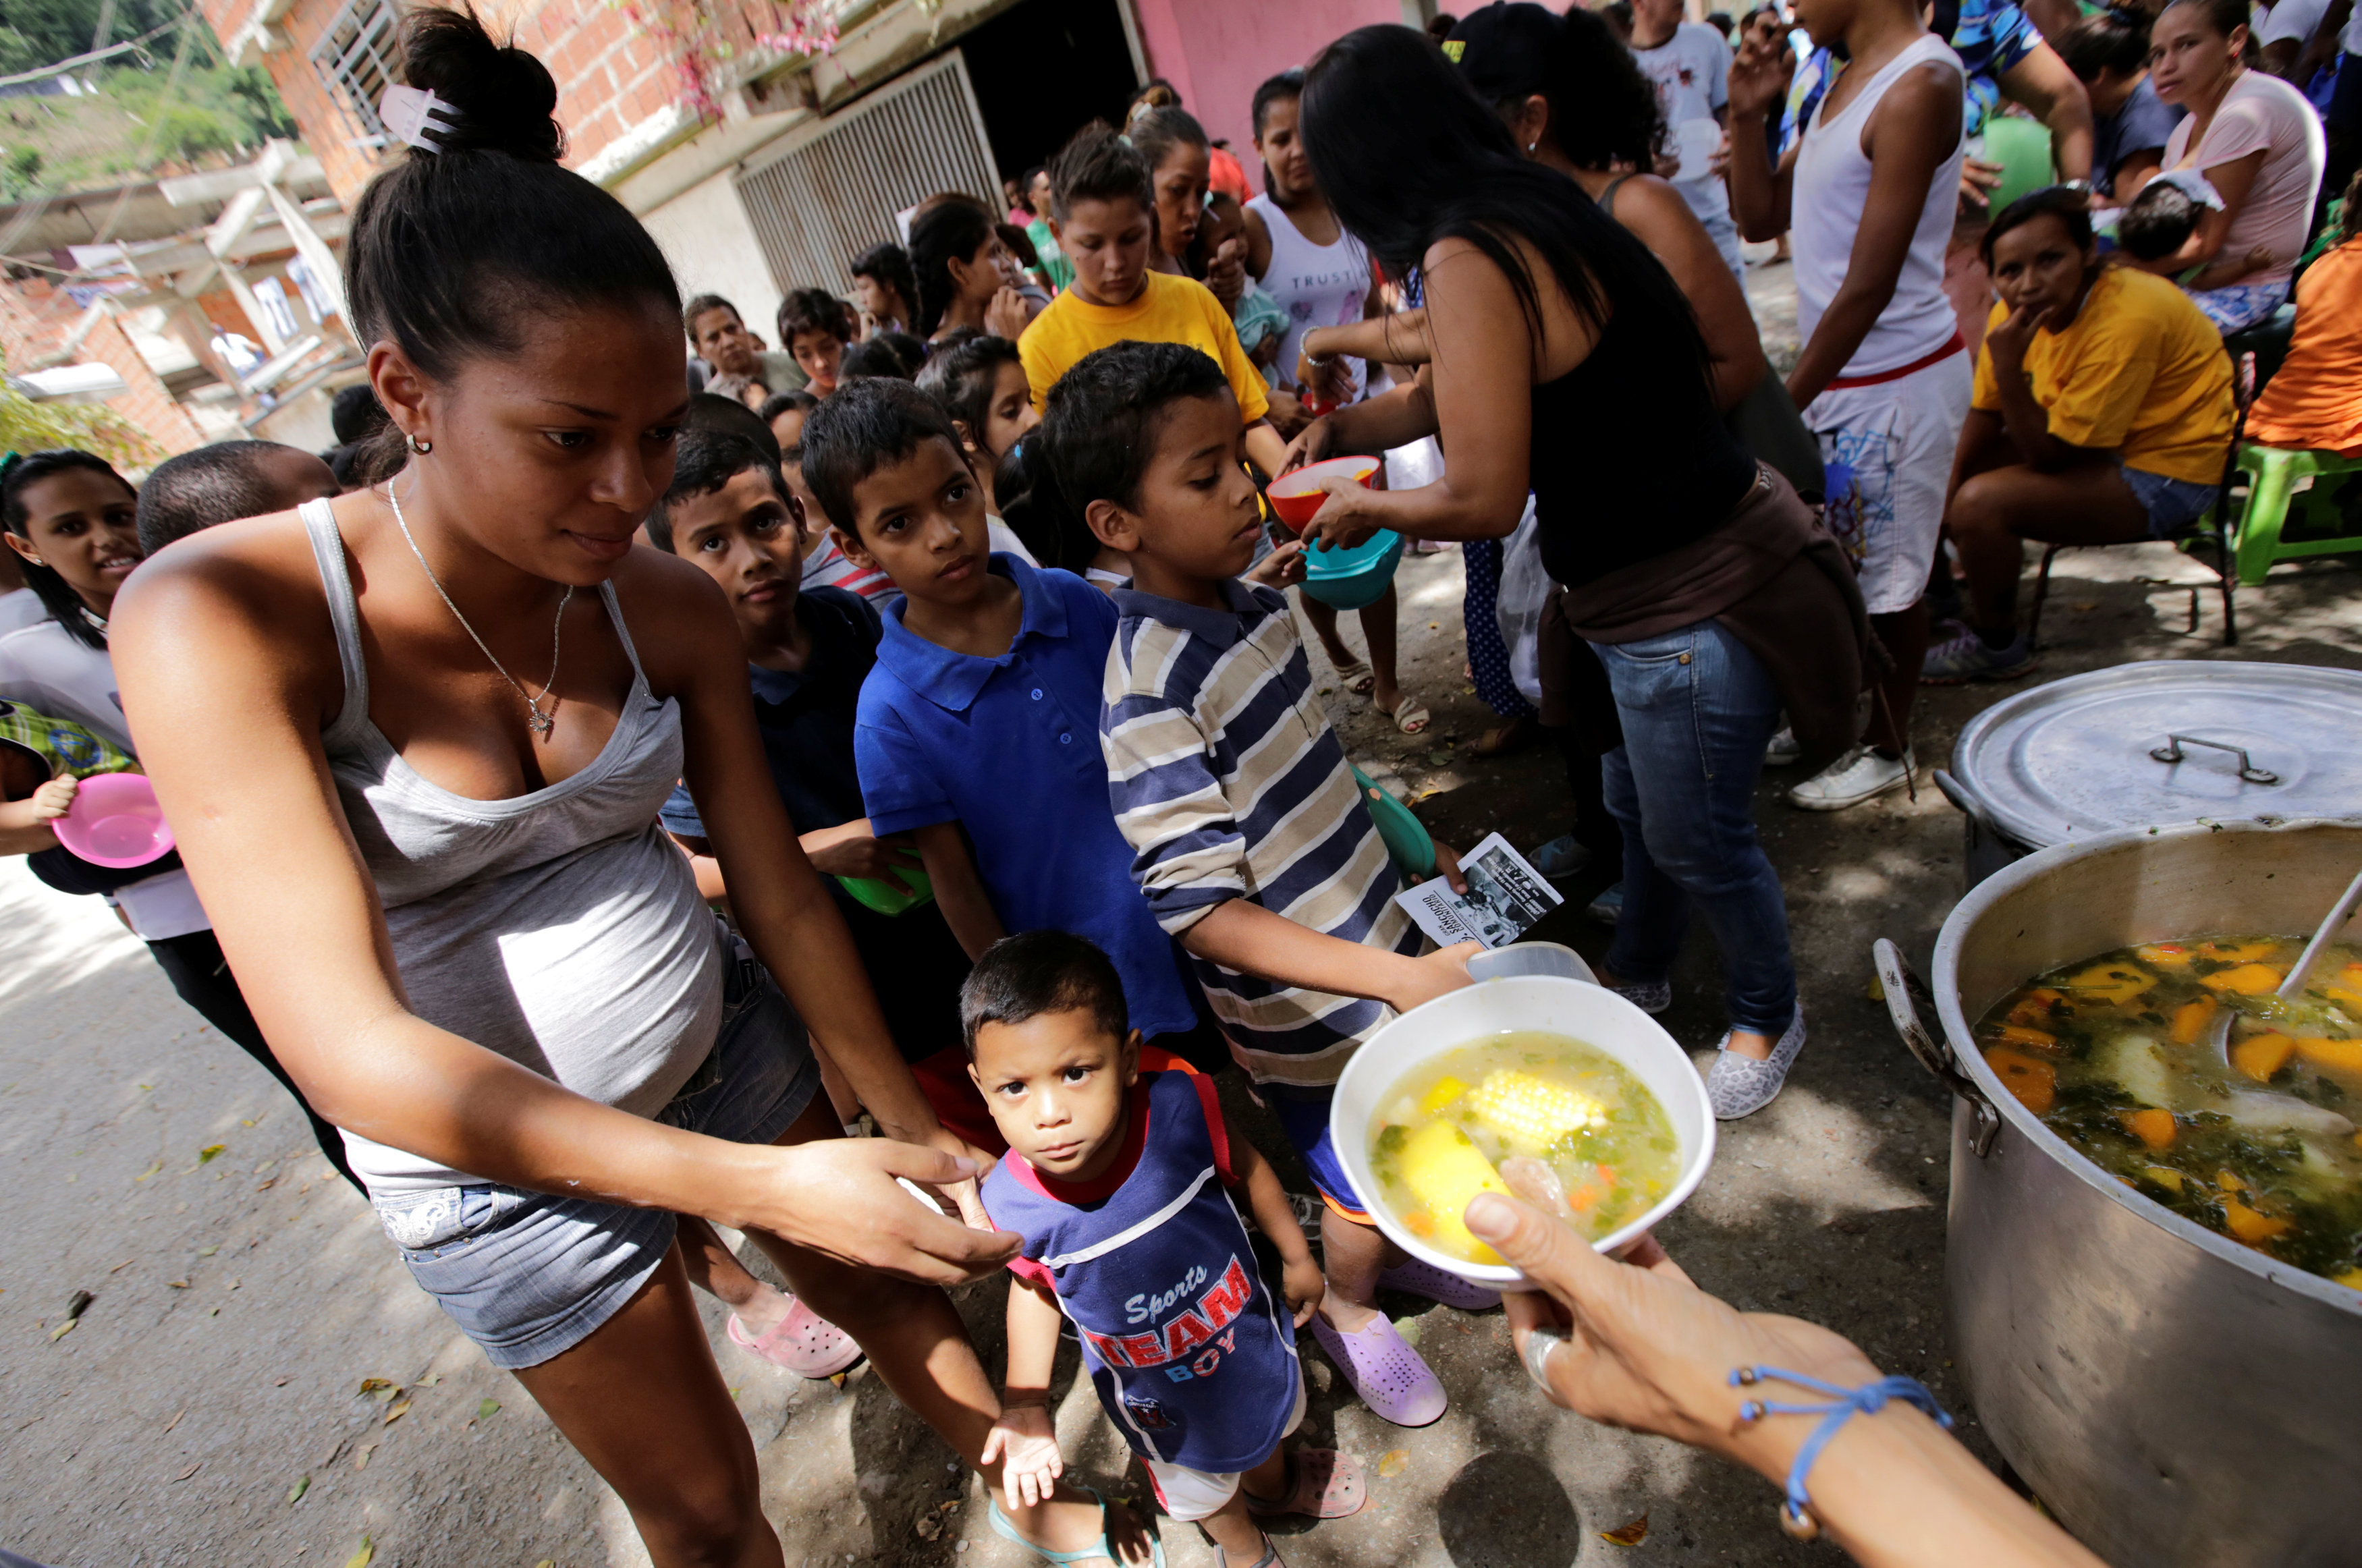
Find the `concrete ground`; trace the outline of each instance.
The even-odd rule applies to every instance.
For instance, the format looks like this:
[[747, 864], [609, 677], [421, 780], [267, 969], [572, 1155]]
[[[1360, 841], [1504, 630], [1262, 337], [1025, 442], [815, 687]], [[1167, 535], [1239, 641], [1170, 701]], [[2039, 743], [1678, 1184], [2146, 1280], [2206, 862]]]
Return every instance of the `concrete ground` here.
[[[13, 861], [0, 867], [0, 1545], [51, 1564], [391, 1564], [570, 1568], [646, 1562], [622, 1507], [509, 1378], [494, 1372], [409, 1280], [361, 1201], [328, 1173], [278, 1086], [178, 1004], [148, 956], [95, 904], [50, 893]], [[1920, 790], [1834, 817], [1792, 812], [1766, 776], [1759, 819], [1787, 892], [1812, 1040], [1779, 1101], [1726, 1132], [1715, 1171], [1661, 1235], [1698, 1281], [1744, 1308], [1803, 1314], [1857, 1338], [1885, 1367], [1923, 1377], [1962, 1418], [1962, 1436], [1991, 1458], [1949, 1374], [1942, 1293], [1948, 1104], [1899, 1046], [1868, 990], [1871, 939], [1892, 935], [1921, 966], [1961, 884], [1959, 821], [1924, 778], [1968, 717], [2016, 687], [1928, 690], [1915, 718]], [[1295, 1563], [1471, 1568], [1833, 1562], [1778, 1533], [1773, 1488], [1668, 1443], [1604, 1430], [1540, 1402], [1516, 1366], [1498, 1312], [1470, 1315], [1394, 1299], [1452, 1395], [1447, 1417], [1419, 1432], [1388, 1428], [1351, 1399], [1315, 1351], [1308, 1436], [1359, 1454], [1372, 1469], [1373, 1507], [1282, 1542]], [[975, 1486], [866, 1370], [835, 1386], [806, 1383], [729, 1347], [713, 1309], [707, 1322], [762, 1459], [767, 1508], [796, 1564], [1017, 1568], [1034, 1560], [990, 1533]], [[2224, 651], [2211, 594], [2197, 635], [2183, 635], [2184, 583], [2206, 574], [2164, 547], [2062, 556], [2042, 679], [2139, 658], [2244, 658], [2362, 667], [2361, 579], [2338, 563], [2285, 569], [2240, 601], [2243, 645]], [[1462, 675], [1460, 558], [1409, 557], [1401, 569], [1406, 684], [1434, 709], [1434, 728], [1414, 741], [1333, 690], [1330, 708], [1356, 758], [1393, 768], [1439, 835], [1464, 846], [1496, 828], [1529, 847], [1562, 831], [1569, 818], [1560, 762], [1542, 751], [1480, 762], [1466, 746], [1490, 723]], [[1060, 1370], [1066, 1453], [1086, 1479], [1145, 1493], [1067, 1352]], [[1703, 1051], [1721, 1031], [1716, 955], [1701, 931], [1681, 966], [1667, 1028]], [[958, 1293], [988, 1365], [999, 1366], [999, 1280]], [[1545, 932], [1597, 957], [1607, 934], [1575, 912], [1595, 888], [1581, 882]], [[1188, 1529], [1167, 1529], [1166, 1550], [1178, 1568], [1212, 1568], [1213, 1555]], [[1760, 311], [1777, 323], [1785, 268], [1756, 274]]]

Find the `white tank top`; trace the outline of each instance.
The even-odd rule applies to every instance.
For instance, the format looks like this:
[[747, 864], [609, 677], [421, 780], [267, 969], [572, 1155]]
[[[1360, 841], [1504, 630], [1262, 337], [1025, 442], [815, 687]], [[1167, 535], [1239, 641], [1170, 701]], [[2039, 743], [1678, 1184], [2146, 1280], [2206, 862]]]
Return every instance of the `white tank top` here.
[[[1801, 143], [1792, 185], [1792, 244], [1797, 293], [1799, 337], [1807, 343], [1847, 273], [1857, 231], [1864, 214], [1871, 179], [1871, 162], [1861, 145], [1865, 127], [1885, 94], [1910, 71], [1933, 61], [1960, 72], [1960, 60], [1942, 39], [1929, 33], [1914, 41], [1885, 65], [1841, 111], [1831, 116], [1827, 97], [1817, 107]], [[1955, 310], [1943, 291], [1944, 256], [1953, 226], [1966, 141], [1959, 138], [1934, 174], [1892, 299], [1840, 373], [1849, 378], [1897, 370], [1941, 350], [1959, 329]]]
[[[1271, 263], [1257, 282], [1290, 317], [1275, 368], [1283, 389], [1297, 390], [1297, 366], [1303, 337], [1313, 327], [1346, 326], [1361, 320], [1374, 277], [1366, 248], [1341, 226], [1339, 239], [1326, 247], [1310, 242], [1268, 194], [1259, 193], [1249, 200], [1248, 208], [1261, 215], [1271, 239]], [[1348, 360], [1353, 375], [1353, 400], [1358, 401], [1365, 390], [1366, 367], [1360, 360]]]

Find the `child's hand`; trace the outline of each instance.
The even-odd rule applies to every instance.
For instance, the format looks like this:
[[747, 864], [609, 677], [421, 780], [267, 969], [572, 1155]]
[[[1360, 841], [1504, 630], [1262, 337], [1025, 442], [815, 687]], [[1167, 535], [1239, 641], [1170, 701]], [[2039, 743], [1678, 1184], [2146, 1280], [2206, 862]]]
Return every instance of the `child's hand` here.
[[2274, 253], [2268, 247], [2257, 246], [2249, 250], [2242, 262], [2239, 276], [2246, 277], [2267, 270], [2273, 264]]
[[1436, 874], [1441, 876], [1454, 893], [1464, 895], [1467, 890], [1467, 883], [1455, 850], [1439, 841], [1434, 841]]
[[2000, 164], [1974, 158], [1966, 158], [1959, 181], [1959, 197], [1961, 209], [1966, 212], [1982, 212], [1990, 207], [1990, 193], [1999, 185], [2006, 171]]
[[1783, 35], [1751, 37], [1737, 50], [1727, 74], [1728, 111], [1734, 119], [1742, 116], [1761, 120], [1774, 104], [1785, 97], [1796, 60]]
[[49, 780], [40, 785], [29, 798], [34, 819], [38, 822], [49, 822], [66, 815], [70, 810], [79, 786], [79, 780], [71, 776], [62, 776]]
[[1281, 590], [1302, 580], [1305, 575], [1303, 555], [1305, 547], [1300, 540], [1291, 540], [1275, 547], [1273, 551], [1244, 574], [1246, 580]]
[[817, 830], [804, 837], [804, 848], [815, 869], [828, 876], [888, 880], [897, 869], [922, 870], [922, 860], [907, 835], [895, 835], [880, 840], [867, 831], [866, 818], [834, 829]]
[[1326, 1295], [1326, 1275], [1306, 1250], [1296, 1261], [1285, 1263], [1283, 1269], [1284, 1294], [1293, 1313], [1293, 1326], [1300, 1328], [1307, 1324]]
[[1029, 1507], [1051, 1501], [1064, 1467], [1048, 1411], [1038, 1404], [1006, 1407], [991, 1427], [979, 1458], [987, 1465], [999, 1457], [1003, 1466], [1002, 1482], [1005, 1502], [1009, 1508]]
[[1382, 999], [1397, 1012], [1407, 1012], [1427, 1001], [1473, 983], [1467, 970], [1468, 960], [1484, 950], [1482, 944], [1472, 941], [1454, 944], [1412, 960], [1408, 967], [1409, 975], [1393, 994]]

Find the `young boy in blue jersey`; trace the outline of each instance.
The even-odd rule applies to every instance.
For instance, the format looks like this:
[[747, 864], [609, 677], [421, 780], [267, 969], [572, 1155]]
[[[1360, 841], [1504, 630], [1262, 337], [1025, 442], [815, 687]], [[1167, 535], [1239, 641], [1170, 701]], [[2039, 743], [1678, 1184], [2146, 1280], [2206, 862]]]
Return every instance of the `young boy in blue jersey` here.
[[[1099, 540], [1131, 557], [1134, 581], [1111, 596], [1121, 622], [1107, 668], [1101, 737], [1117, 822], [1135, 854], [1133, 874], [1162, 926], [1179, 939], [1237, 1060], [1298, 1151], [1325, 1201], [1321, 1232], [1330, 1289], [1312, 1325], [1315, 1337], [1374, 1414], [1400, 1425], [1427, 1425], [1445, 1409], [1442, 1385], [1374, 1303], [1382, 1286], [1461, 1307], [1490, 1307], [1498, 1297], [1403, 1255], [1375, 1230], [1328, 1140], [1332, 1086], [1353, 1051], [1396, 1014], [1466, 983], [1471, 944], [1433, 953], [1395, 897], [1402, 886], [1312, 687], [1305, 654], [1282, 595], [1242, 582], [1259, 525], [1255, 490], [1242, 469], [1237, 406], [1219, 367], [1187, 346], [1127, 342], [1088, 355], [1054, 386], [1039, 434], [1061, 490]], [[1452, 850], [1435, 845], [1436, 867], [1456, 890], [1464, 888]]]
[[1100, 687], [1117, 616], [1107, 597], [1077, 577], [989, 551], [984, 496], [948, 415], [911, 382], [879, 377], [848, 382], [811, 414], [803, 430], [803, 477], [848, 558], [887, 572], [905, 598], [885, 611], [876, 664], [862, 686], [855, 733], [856, 767], [872, 833], [911, 837], [947, 922], [972, 958], [1010, 930], [1058, 929], [1090, 937], [1117, 965], [1137, 1023], [1153, 1042], [1187, 1055], [1214, 1043], [1200, 1022], [1175, 951], [1130, 878], [1131, 850], [1113, 823], [1097, 737]]
[[[1221, 1568], [1278, 1568], [1278, 1557], [1256, 1518], [1292, 1513], [1335, 1518], [1359, 1511], [1367, 1495], [1359, 1463], [1333, 1451], [1282, 1447], [1303, 1419], [1307, 1400], [1293, 1338], [1327, 1289], [1275, 1175], [1251, 1143], [1230, 1137], [1210, 1080], [1166, 1054], [1143, 1047], [1112, 964], [1087, 940], [1040, 930], [1000, 940], [980, 958], [963, 988], [962, 1018], [974, 1080], [1010, 1148], [982, 1185], [993, 1223], [1024, 1236], [1008, 1303], [1006, 1398], [984, 1455], [1000, 1458], [1010, 1507], [1045, 1497], [1064, 1469], [1047, 1405], [1062, 1314], [1076, 1324], [1086, 1368], [1109, 1417], [1147, 1468], [1166, 1514], [1199, 1525], [1217, 1548]], [[1270, 1298], [1232, 1195], [1242, 1189], [1257, 1225], [1278, 1247], [1286, 1305]], [[1017, 1540], [994, 1502], [993, 1528]]]

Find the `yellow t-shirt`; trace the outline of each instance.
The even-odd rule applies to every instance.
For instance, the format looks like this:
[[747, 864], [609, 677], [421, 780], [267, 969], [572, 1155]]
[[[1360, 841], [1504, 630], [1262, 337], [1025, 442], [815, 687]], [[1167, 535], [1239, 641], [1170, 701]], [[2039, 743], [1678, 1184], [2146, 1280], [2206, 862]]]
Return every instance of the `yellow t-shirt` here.
[[1019, 342], [1021, 359], [1030, 381], [1033, 407], [1043, 411], [1050, 386], [1067, 370], [1096, 350], [1121, 341], [1173, 342], [1198, 348], [1220, 364], [1236, 396], [1245, 423], [1264, 418], [1269, 407], [1265, 383], [1242, 349], [1231, 316], [1205, 286], [1187, 277], [1151, 271], [1142, 293], [1127, 305], [1113, 307], [1087, 304], [1069, 288], [1029, 325]]
[[[2093, 283], [2077, 317], [2063, 331], [2038, 330], [2025, 355], [2025, 369], [2036, 400], [2047, 412], [2050, 436], [2079, 447], [2115, 451], [2125, 466], [2202, 485], [2219, 483], [2235, 424], [2231, 366], [2219, 333], [2177, 285], [2152, 274], [2110, 266]], [[1989, 348], [1979, 349], [1972, 406], [1998, 413], [2002, 399]], [[1996, 302], [1988, 321], [1988, 331], [2008, 317], [2008, 306]]]

